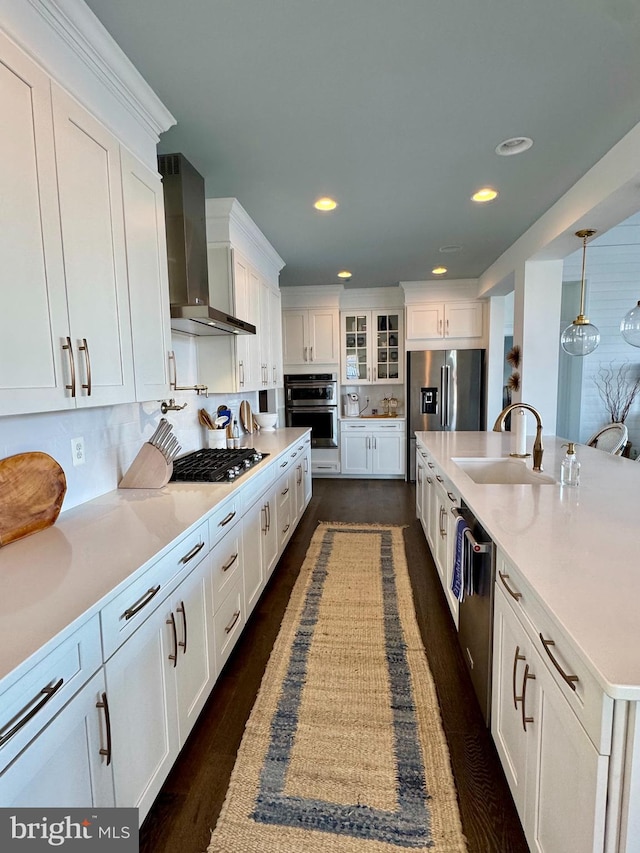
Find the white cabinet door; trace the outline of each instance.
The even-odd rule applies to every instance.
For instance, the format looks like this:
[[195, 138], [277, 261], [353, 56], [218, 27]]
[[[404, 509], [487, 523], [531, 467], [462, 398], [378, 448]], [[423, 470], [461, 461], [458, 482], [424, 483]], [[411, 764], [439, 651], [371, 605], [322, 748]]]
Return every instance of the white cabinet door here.
[[406, 314], [407, 340], [442, 338], [444, 326], [444, 305], [437, 303], [426, 303], [417, 305], [409, 304], [406, 308]]
[[242, 521], [243, 529], [242, 541], [243, 555], [243, 590], [244, 610], [247, 618], [248, 618], [261, 594], [265, 584], [265, 575], [263, 567], [262, 546], [262, 540], [266, 526], [266, 511], [263, 501], [258, 501], [245, 514]]
[[160, 177], [123, 149], [121, 153], [123, 197], [129, 295], [132, 331], [136, 397], [138, 401], [157, 400], [168, 396], [169, 387], [168, 364], [168, 352], [170, 348], [169, 289], [168, 285], [163, 190]]
[[527, 774], [527, 763], [530, 759], [527, 743], [533, 738], [532, 729], [527, 733], [522, 718], [537, 713], [535, 692], [525, 675], [532, 674], [533, 650], [529, 638], [512, 611], [501, 589], [495, 588], [491, 731], [520, 819], [524, 826]]
[[184, 743], [212, 689], [216, 678], [211, 585], [211, 561], [206, 557], [200, 564], [181, 584], [172, 598], [170, 616], [172, 633], [175, 625], [176, 659], [174, 665], [176, 700], [178, 711], [179, 739], [180, 745]]
[[372, 473], [382, 475], [396, 475], [404, 473], [405, 433], [392, 432], [386, 433], [380, 430], [371, 433], [372, 453]]
[[17, 759], [0, 776], [0, 801], [4, 807], [27, 807], [36, 808], [111, 807], [115, 804], [112, 771], [108, 749], [109, 743], [104, 704], [105, 685], [103, 672], [101, 668]]
[[416, 453], [416, 517], [420, 521], [426, 534], [426, 517], [424, 501], [425, 495], [426, 467], [426, 462], [423, 454], [418, 447]]
[[482, 337], [483, 331], [483, 302], [478, 302], [445, 303], [445, 326], [444, 337], [449, 338], [465, 338]]
[[341, 433], [340, 451], [341, 457], [341, 473], [350, 475], [363, 474], [369, 474], [371, 470], [370, 451], [371, 436], [369, 432], [352, 430], [348, 431], [343, 430]]
[[0, 175], [0, 250], [4, 282], [2, 310], [0, 314], [0, 409], [6, 414], [73, 408], [76, 403], [66, 387], [71, 381], [70, 350], [63, 351], [69, 331], [59, 224], [49, 78], [8, 40], [0, 34], [0, 107], [6, 132], [0, 133], [0, 156], [4, 165]]
[[532, 754], [528, 764], [527, 794], [524, 821], [525, 832], [531, 850], [541, 853], [553, 853], [572, 850], [593, 853], [603, 850], [609, 758], [599, 754], [555, 683], [541, 657], [535, 651], [532, 657], [532, 673], [536, 681], [530, 681], [531, 694], [536, 693], [536, 699], [529, 704], [528, 689], [525, 715], [534, 719], [527, 725], [532, 735], [528, 748]]
[[268, 369], [268, 387], [274, 388], [282, 386], [283, 380], [283, 350], [281, 296], [280, 291], [268, 286], [269, 302], [269, 326], [267, 333], [270, 337], [269, 353], [270, 357]]
[[56, 86], [52, 85], [56, 161], [67, 296], [71, 336], [76, 355], [77, 406], [107, 405], [132, 401], [135, 397], [126, 264], [119, 146], [116, 139], [69, 96]]
[[338, 311], [334, 309], [309, 309], [308, 324], [309, 362], [316, 363], [338, 363], [340, 356], [338, 321]]
[[404, 342], [403, 335], [403, 314], [398, 310], [383, 311], [343, 312], [341, 326], [342, 354], [342, 384], [395, 384], [403, 381]]
[[312, 496], [312, 475], [311, 454], [310, 439], [308, 436], [305, 440], [305, 448], [303, 460], [303, 468], [305, 480], [305, 489], [304, 506], [307, 507]]
[[282, 311], [283, 341], [283, 361], [285, 365], [294, 365], [307, 363], [308, 359], [308, 311], [304, 309], [297, 310], [291, 309], [286, 309]]
[[113, 767], [116, 805], [139, 808], [141, 821], [150, 808], [179, 752], [178, 710], [175, 695], [175, 682], [171, 657], [174, 652], [174, 638], [171, 627], [169, 605], [165, 603], [139, 627], [135, 633], [105, 664], [112, 733]]
[[263, 534], [262, 545], [263, 563], [266, 581], [268, 579], [276, 564], [279, 554], [278, 526], [277, 525], [277, 508], [276, 485], [267, 494], [264, 501], [266, 514], [266, 529]]

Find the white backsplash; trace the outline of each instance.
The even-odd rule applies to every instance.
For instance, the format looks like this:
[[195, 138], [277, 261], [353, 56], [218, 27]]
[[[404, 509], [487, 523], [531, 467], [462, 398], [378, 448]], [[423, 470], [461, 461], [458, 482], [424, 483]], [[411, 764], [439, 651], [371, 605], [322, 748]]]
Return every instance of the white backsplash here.
[[[0, 458], [28, 451], [42, 451], [56, 459], [66, 473], [67, 489], [63, 505], [64, 511], [117, 488], [118, 482], [136, 456], [141, 446], [153, 433], [162, 415], [159, 401], [89, 409], [0, 417]], [[168, 412], [166, 416], [172, 425], [184, 453], [204, 447], [204, 429], [198, 424], [198, 409], [204, 408], [213, 413], [220, 404], [227, 404], [237, 418], [241, 401], [247, 399], [253, 410], [258, 411], [258, 392], [239, 394], [199, 396], [194, 392], [176, 392], [176, 404], [188, 403], [185, 409]], [[180, 385], [196, 384], [195, 343], [186, 335], [173, 335], [173, 345], [178, 365]], [[84, 438], [86, 464], [74, 467], [72, 461], [72, 438]]]

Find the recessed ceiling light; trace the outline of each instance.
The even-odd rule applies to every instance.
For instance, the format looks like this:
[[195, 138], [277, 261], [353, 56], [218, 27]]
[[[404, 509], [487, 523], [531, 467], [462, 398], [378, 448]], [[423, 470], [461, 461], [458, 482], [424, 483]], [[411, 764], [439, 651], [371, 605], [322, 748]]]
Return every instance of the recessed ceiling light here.
[[462, 250], [462, 246], [453, 244], [451, 245], [446, 245], [439, 248], [439, 253], [454, 253], [458, 252]]
[[346, 270], [340, 270], [342, 271], [338, 272], [337, 276], [343, 279], [349, 279], [352, 277], [352, 273], [350, 271]]
[[489, 187], [485, 187], [480, 189], [471, 196], [472, 200], [479, 203], [485, 203], [494, 200], [498, 195], [497, 191]]
[[515, 137], [502, 141], [495, 149], [496, 153], [501, 156], [509, 156], [521, 153], [530, 149], [533, 144], [533, 140], [527, 137]]
[[329, 197], [321, 197], [314, 202], [314, 206], [317, 210], [324, 211], [331, 211], [337, 208], [337, 202], [333, 199]]
[[432, 274], [437, 275], [441, 275], [445, 274], [448, 270], [444, 267], [443, 266], [439, 266], [433, 269], [432, 270]]

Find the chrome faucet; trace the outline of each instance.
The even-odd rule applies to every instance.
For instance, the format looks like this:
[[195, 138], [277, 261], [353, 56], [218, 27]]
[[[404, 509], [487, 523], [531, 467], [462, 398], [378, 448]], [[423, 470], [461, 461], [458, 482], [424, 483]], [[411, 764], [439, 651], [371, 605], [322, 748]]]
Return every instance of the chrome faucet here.
[[542, 431], [543, 427], [541, 417], [538, 411], [532, 405], [525, 403], [511, 403], [504, 408], [498, 416], [493, 427], [493, 431], [504, 432], [504, 423], [507, 415], [515, 409], [522, 408], [532, 412], [536, 419], [536, 434], [533, 446], [533, 471], [543, 471], [542, 463], [543, 455]]

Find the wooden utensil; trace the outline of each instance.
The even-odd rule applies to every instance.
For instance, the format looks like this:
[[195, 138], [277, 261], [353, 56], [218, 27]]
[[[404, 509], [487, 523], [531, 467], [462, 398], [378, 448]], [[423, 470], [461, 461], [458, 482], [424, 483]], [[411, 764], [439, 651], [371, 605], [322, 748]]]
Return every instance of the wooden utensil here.
[[29, 452], [8, 457], [0, 461], [0, 546], [4, 545], [46, 528], [54, 524], [60, 512], [66, 490], [66, 480], [64, 472], [60, 465], [49, 455], [41, 452]]

